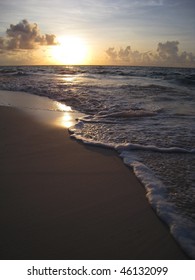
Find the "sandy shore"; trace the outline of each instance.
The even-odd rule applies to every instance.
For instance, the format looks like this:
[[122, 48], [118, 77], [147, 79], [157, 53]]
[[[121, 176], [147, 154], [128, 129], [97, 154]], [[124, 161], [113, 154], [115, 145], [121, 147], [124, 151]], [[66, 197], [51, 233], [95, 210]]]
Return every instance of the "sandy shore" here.
[[186, 259], [185, 255], [169, 233], [168, 229], [158, 218], [152, 210], [145, 197], [145, 191], [132, 172], [123, 164], [114, 151], [91, 147], [78, 143], [70, 138], [67, 130], [59, 126], [49, 125], [39, 122], [29, 115], [17, 109], [6, 107], [0, 107], [0, 131], [1, 135], [0, 146], [0, 203], [1, 207], [0, 214], [1, 225], [0, 238], [0, 253], [1, 259]]

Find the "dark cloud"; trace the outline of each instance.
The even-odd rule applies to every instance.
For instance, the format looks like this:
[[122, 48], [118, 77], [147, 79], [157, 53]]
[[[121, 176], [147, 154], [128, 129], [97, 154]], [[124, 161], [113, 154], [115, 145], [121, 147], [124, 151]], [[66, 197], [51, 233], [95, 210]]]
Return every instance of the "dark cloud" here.
[[180, 53], [179, 52], [179, 42], [177, 41], [168, 41], [165, 43], [159, 43], [158, 46], [157, 51], [159, 59], [159, 60], [163, 62], [163, 63], [170, 64], [170, 63], [175, 65], [179, 64], [183, 64], [186, 65], [190, 64], [194, 65], [195, 63], [195, 56], [191, 53], [184, 52]]
[[158, 45], [157, 52], [159, 56], [162, 61], [168, 61], [170, 60], [176, 62], [178, 58], [178, 54], [179, 48], [178, 49], [179, 42], [177, 41], [168, 41], [165, 43], [159, 43]]
[[38, 47], [36, 46], [45, 45], [56, 45], [55, 38], [56, 40], [56, 36], [52, 34], [48, 34], [42, 35], [36, 23], [30, 23], [25, 19], [15, 25], [11, 23], [10, 27], [6, 30], [6, 37], [0, 37], [0, 49], [3, 50], [15, 50], [34, 49]]
[[110, 48], [105, 51], [108, 57], [109, 61], [117, 64], [140, 65], [147, 65], [178, 66], [186, 66], [195, 67], [195, 57], [192, 53], [184, 52], [179, 53], [179, 41], [168, 41], [164, 43], [160, 42], [157, 47], [156, 53], [150, 52], [146, 52], [142, 53], [138, 51], [133, 51], [129, 45], [125, 48], [121, 48], [117, 51], [115, 48]]

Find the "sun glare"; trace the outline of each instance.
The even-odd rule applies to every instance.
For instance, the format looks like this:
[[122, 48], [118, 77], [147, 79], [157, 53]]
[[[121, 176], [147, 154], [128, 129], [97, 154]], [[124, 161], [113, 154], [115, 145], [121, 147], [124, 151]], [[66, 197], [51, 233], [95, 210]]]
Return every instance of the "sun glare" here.
[[55, 46], [52, 47], [51, 51], [51, 55], [56, 64], [57, 63], [66, 65], [85, 64], [87, 59], [88, 50], [87, 46], [83, 40], [81, 38], [73, 36], [68, 36], [64, 37], [58, 37], [57, 40], [59, 44]]

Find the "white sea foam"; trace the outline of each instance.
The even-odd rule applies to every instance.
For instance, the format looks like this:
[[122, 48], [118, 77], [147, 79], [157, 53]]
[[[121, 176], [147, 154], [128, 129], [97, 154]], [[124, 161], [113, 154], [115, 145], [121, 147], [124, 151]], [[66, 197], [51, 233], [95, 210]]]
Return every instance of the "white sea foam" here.
[[82, 135], [82, 129], [84, 128], [85, 122], [85, 120], [83, 123], [82, 119], [87, 119], [83, 116], [79, 122], [73, 127], [72, 126], [69, 130], [72, 135], [71, 136], [83, 142], [91, 145], [95, 145], [113, 148], [120, 152], [124, 150], [126, 151], [131, 150], [142, 150], [155, 152], [172, 153], [195, 153], [195, 149], [190, 149], [190, 150], [178, 147], [171, 147], [165, 148], [159, 147], [152, 145], [144, 145], [128, 143], [118, 144], [117, 143], [108, 141], [106, 142], [95, 140], [86, 136]]
[[192, 222], [179, 214], [174, 204], [168, 201], [167, 195], [167, 191], [166, 187], [160, 180], [156, 178], [155, 174], [146, 166], [142, 163], [137, 160], [140, 160], [126, 151], [123, 151], [120, 155], [123, 159], [124, 163], [129, 166], [132, 167], [135, 174], [140, 181], [144, 186], [146, 190], [146, 195], [151, 205], [158, 215], [164, 222], [168, 224], [169, 227], [172, 234], [175, 238], [180, 244], [183, 249], [194, 259], [195, 257], [195, 239], [194, 241], [195, 226]]
[[152, 145], [143, 145], [137, 144], [125, 143], [127, 144], [122, 144], [116, 145], [116, 149], [120, 151], [121, 150], [125, 149], [126, 150], [144, 150], [156, 152], [173, 153], [195, 153], [195, 149], [191, 149], [189, 150], [182, 148], [177, 147], [173, 147], [163, 148]]

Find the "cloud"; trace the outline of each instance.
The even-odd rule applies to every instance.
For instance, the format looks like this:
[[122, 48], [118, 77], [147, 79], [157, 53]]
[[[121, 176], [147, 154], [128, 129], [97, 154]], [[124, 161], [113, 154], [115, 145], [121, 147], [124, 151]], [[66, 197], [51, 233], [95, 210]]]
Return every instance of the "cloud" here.
[[0, 50], [4, 48], [4, 41], [2, 37], [0, 37]]
[[157, 50], [158, 56], [160, 61], [167, 64], [167, 63], [171, 63], [175, 65], [180, 64], [185, 64], [183, 65], [191, 64], [192, 66], [195, 65], [195, 57], [192, 53], [182, 52], [183, 53], [179, 54], [179, 42], [177, 41], [168, 41], [165, 43], [159, 43], [158, 46]]
[[172, 60], [177, 61], [178, 57], [178, 53], [179, 49], [178, 47], [179, 43], [178, 41], [168, 41], [165, 43], [159, 43], [158, 46], [157, 51], [159, 56], [163, 61]]
[[150, 64], [151, 62], [150, 52], [146, 52], [142, 53], [136, 50], [134, 52], [131, 48], [131, 46], [128, 46], [124, 48], [121, 47], [118, 52], [115, 48], [110, 48], [106, 50], [106, 53], [109, 59], [109, 61], [111, 60], [117, 64], [136, 65]]
[[116, 53], [115, 48], [111, 48], [111, 47], [107, 49], [106, 52], [106, 53], [110, 59], [114, 62], [117, 60], [117, 55], [118, 57], [117, 51]]
[[129, 46], [128, 45], [125, 49], [121, 48], [120, 49], [118, 53], [119, 58], [124, 61], [129, 62], [129, 61], [131, 54], [132, 50], [131, 52], [131, 47]]
[[52, 34], [49, 34], [41, 35], [40, 31], [37, 24], [35, 23], [30, 23], [25, 19], [16, 24], [17, 25], [11, 24], [10, 23], [10, 27], [6, 30], [6, 36], [4, 37], [0, 37], [0, 49], [3, 50], [15, 51], [16, 50], [25, 50], [36, 49], [38, 46], [43, 45], [56, 45], [57, 43], [55, 42], [56, 36]]
[[140, 52], [136, 50], [134, 52], [131, 47], [132, 46], [128, 46], [124, 48], [120, 48], [118, 51], [114, 48], [110, 48], [106, 50], [107, 58], [108, 56], [109, 63], [121, 64], [132, 65], [143, 65], [150, 66], [148, 65], [165, 66], [178, 66], [195, 67], [195, 58], [194, 54], [184, 51], [180, 53], [179, 50], [179, 41], [168, 41], [164, 43], [160, 42], [158, 44], [156, 52]]

